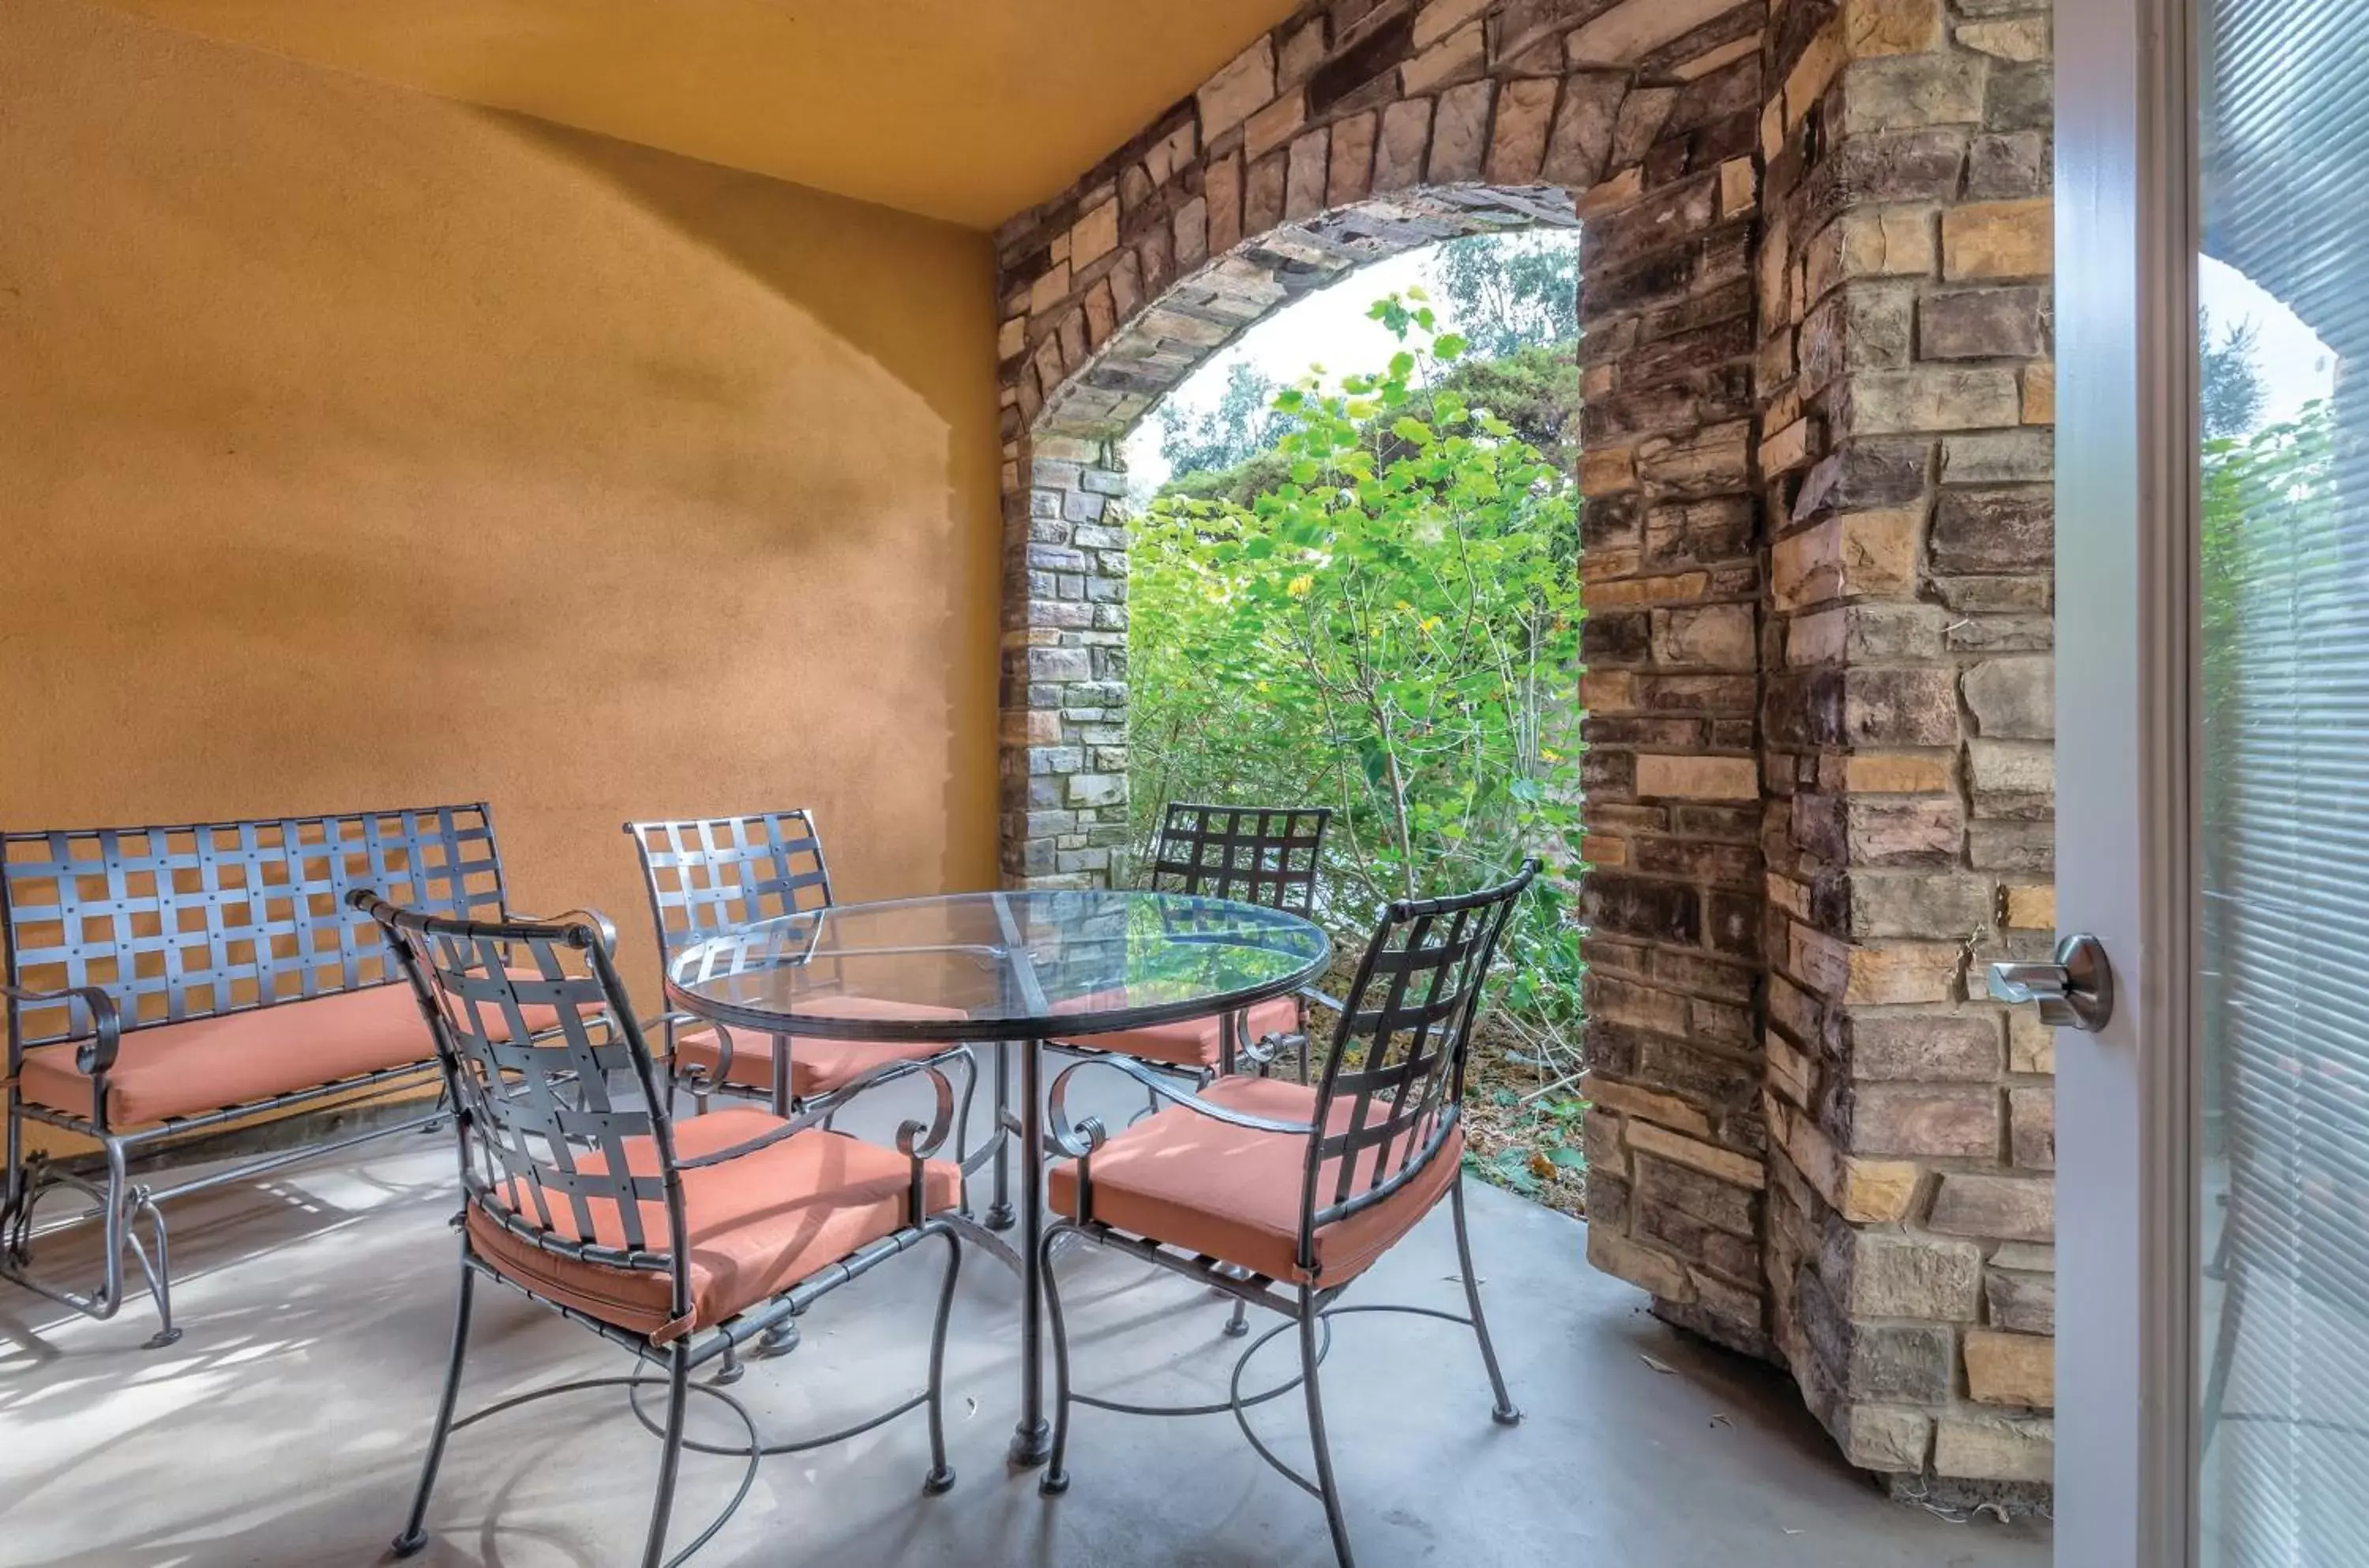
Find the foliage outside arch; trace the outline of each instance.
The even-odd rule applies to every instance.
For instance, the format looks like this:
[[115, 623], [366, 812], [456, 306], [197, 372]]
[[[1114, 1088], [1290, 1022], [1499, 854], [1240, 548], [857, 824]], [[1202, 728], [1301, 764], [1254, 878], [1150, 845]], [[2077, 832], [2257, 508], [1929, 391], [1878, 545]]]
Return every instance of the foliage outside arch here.
[[[1343, 938], [1356, 935], [1383, 900], [1481, 885], [1536, 852], [1565, 874], [1574, 869], [1577, 831], [1578, 500], [1570, 465], [1548, 459], [1510, 423], [1458, 387], [1467, 343], [1446, 331], [1420, 292], [1373, 305], [1402, 346], [1379, 372], [1303, 381], [1271, 400], [1288, 429], [1257, 462], [1262, 483], [1249, 498], [1173, 486], [1133, 521], [1130, 593], [1131, 790], [1139, 848], [1167, 799], [1321, 801], [1337, 811], [1322, 916]], [[1507, 1016], [1541, 1063], [1575, 1066], [1579, 949], [1562, 878], [1534, 895], [1508, 938]]]

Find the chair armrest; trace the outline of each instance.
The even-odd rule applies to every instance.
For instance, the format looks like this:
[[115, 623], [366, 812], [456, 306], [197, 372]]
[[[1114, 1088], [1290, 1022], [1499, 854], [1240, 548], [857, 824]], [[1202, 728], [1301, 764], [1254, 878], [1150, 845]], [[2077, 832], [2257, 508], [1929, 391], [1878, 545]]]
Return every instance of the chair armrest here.
[[1328, 1009], [1336, 1013], [1346, 1013], [1345, 1001], [1310, 985], [1300, 989], [1296, 994]]
[[950, 1133], [954, 1110], [952, 1090], [937, 1065], [954, 1053], [950, 1051], [928, 1059], [903, 1059], [888, 1061], [852, 1078], [827, 1093], [803, 1103], [818, 1109], [806, 1120], [818, 1121], [863, 1092], [907, 1076], [924, 1074], [933, 1080], [941, 1103], [929, 1127], [910, 1120], [899, 1129], [898, 1147], [907, 1153], [902, 1141], [906, 1130], [915, 1133], [922, 1157], [931, 1156]]
[[1087, 1159], [1104, 1143], [1107, 1134], [1098, 1118], [1089, 1117], [1072, 1124], [1066, 1109], [1067, 1085], [1073, 1074], [1089, 1068], [1101, 1068], [1125, 1075], [1162, 1098], [1218, 1121], [1253, 1130], [1307, 1136], [1316, 1133], [1316, 1126], [1260, 1117], [1210, 1102], [1179, 1086], [1174, 1080], [1129, 1059], [1102, 1055], [1075, 1062], [1056, 1076], [1048, 1093], [1047, 1108], [1047, 1139], [1058, 1153], [1072, 1159]]
[[914, 1162], [917, 1191], [921, 1162], [934, 1156], [953, 1133], [957, 1104], [949, 1081], [933, 1063], [898, 1062], [859, 1078], [842, 1089], [841, 1094], [886, 1079], [919, 1072], [928, 1076], [936, 1093], [932, 1121], [906, 1120], [896, 1133], [896, 1147]]
[[[678, 1049], [685, 1036], [705, 1031], [713, 1034], [716, 1044], [716, 1060], [713, 1074], [713, 1085], [721, 1086], [729, 1082], [736, 1046], [729, 1029], [722, 1024], [682, 1011], [671, 1010], [637, 1022], [646, 1038], [671, 1027], [673, 1044]], [[692, 1070], [702, 1078], [705, 1078], [706, 1069]], [[670, 1071], [681, 1070], [670, 1067]]]
[[617, 929], [605, 914], [597, 910], [580, 908], [564, 910], [548, 917], [505, 910], [506, 919], [515, 922], [552, 925], [589, 925], [599, 933], [605, 951], [614, 954], [618, 938]]
[[47, 1005], [64, 1001], [70, 1005], [78, 1001], [88, 1016], [89, 1032], [71, 1035], [60, 1043], [81, 1042], [76, 1056], [76, 1065], [82, 1072], [95, 1076], [109, 1070], [117, 1059], [121, 1030], [120, 1018], [115, 1001], [104, 989], [91, 985], [48, 991], [36, 990], [0, 983], [0, 994], [19, 1004]]
[[758, 1136], [724, 1149], [695, 1157], [676, 1159], [675, 1167], [679, 1172], [704, 1168], [727, 1163], [754, 1153], [810, 1129], [810, 1124], [794, 1121], [781, 1124]]

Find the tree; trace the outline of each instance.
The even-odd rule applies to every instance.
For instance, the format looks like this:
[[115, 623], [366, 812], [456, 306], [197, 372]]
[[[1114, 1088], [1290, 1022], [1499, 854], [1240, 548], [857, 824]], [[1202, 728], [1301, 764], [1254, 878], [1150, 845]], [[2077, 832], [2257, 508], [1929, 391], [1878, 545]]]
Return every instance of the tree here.
[[[1290, 420], [1275, 453], [1276, 479], [1251, 501], [1162, 495], [1134, 527], [1130, 583], [1131, 767], [1139, 830], [1148, 838], [1164, 799], [1324, 801], [1336, 810], [1320, 918], [1354, 942], [1380, 901], [1480, 886], [1535, 853], [1568, 868], [1578, 830], [1570, 723], [1578, 648], [1577, 508], [1573, 479], [1498, 417], [1471, 404], [1441, 374], [1466, 349], [1425, 305], [1390, 298], [1374, 312], [1406, 345], [1380, 373], [1284, 390], [1274, 403]], [[1541, 884], [1507, 933], [1510, 1003], [1557, 1036], [1575, 1027], [1580, 954], [1558, 889]]]
[[1436, 275], [1450, 321], [1462, 333], [1478, 359], [1503, 359], [1527, 347], [1571, 341], [1578, 336], [1576, 295], [1578, 281], [1576, 231], [1549, 231], [1476, 235], [1440, 246]]
[[2209, 441], [2248, 435], [2259, 419], [2268, 396], [2256, 361], [2260, 327], [2250, 320], [2241, 321], [2215, 336], [2210, 313], [2199, 310], [2202, 432]]
[[[1527, 347], [1503, 359], [1461, 358], [1445, 371], [1436, 388], [1411, 388], [1408, 407], [1375, 416], [1386, 423], [1403, 414], [1428, 420], [1436, 394], [1445, 392], [1461, 399], [1468, 407], [1486, 410], [1510, 425], [1518, 438], [1537, 449], [1562, 473], [1576, 473], [1578, 455], [1579, 368], [1570, 343]], [[1288, 463], [1272, 446], [1228, 467], [1175, 473], [1160, 489], [1160, 496], [1227, 500], [1246, 508], [1287, 479]]]
[[1289, 421], [1272, 407], [1278, 385], [1245, 361], [1230, 365], [1225, 385], [1214, 408], [1196, 413], [1171, 400], [1157, 411], [1162, 452], [1175, 475], [1229, 469], [1272, 447]]

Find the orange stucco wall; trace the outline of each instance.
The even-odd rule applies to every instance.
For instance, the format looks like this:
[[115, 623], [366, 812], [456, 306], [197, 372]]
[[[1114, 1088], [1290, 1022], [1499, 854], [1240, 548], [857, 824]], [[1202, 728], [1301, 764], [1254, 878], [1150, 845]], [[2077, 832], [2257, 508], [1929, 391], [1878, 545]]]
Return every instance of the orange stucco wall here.
[[998, 505], [991, 256], [983, 235], [679, 157], [205, 40], [73, 0], [6, 0], [0, 17], [0, 821], [14, 827], [194, 819], [480, 798], [493, 802], [517, 902], [530, 910], [597, 904], [625, 930], [634, 979], [655, 976], [625, 818], [807, 804], [817, 808], [845, 897], [987, 885], [993, 876]]
[[1182, 97], [1296, 7], [1293, 0], [110, 0], [111, 5], [200, 33], [478, 104], [501, 108], [983, 229], [1061, 189], [1111, 147]]

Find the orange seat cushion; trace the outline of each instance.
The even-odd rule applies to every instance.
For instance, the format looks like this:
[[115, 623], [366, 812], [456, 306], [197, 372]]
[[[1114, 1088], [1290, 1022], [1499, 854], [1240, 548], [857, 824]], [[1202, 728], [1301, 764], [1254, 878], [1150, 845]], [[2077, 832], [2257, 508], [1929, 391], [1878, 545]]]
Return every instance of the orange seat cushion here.
[[[1221, 1066], [1223, 1015], [1213, 1015], [1145, 1028], [1077, 1036], [1077, 1043], [1091, 1048], [1122, 1054], [1176, 1067], [1214, 1070]], [[1303, 1024], [1298, 998], [1288, 996], [1258, 1004], [1248, 1010], [1247, 1038], [1253, 1043], [1269, 1035], [1299, 1033]]]
[[[659, 1342], [727, 1320], [908, 1224], [910, 1170], [907, 1158], [892, 1150], [812, 1127], [736, 1160], [681, 1172], [692, 1310], [688, 1322], [674, 1322], [669, 1271], [629, 1269], [558, 1255], [508, 1229], [473, 1200], [467, 1221], [472, 1249], [505, 1276], [540, 1296]], [[734, 1107], [673, 1122], [677, 1158], [695, 1159], [761, 1137], [784, 1123], [756, 1107]], [[961, 1172], [952, 1162], [930, 1161], [924, 1166], [924, 1202], [931, 1215], [955, 1208], [961, 1202]], [[622, 1248], [626, 1241], [614, 1201], [589, 1202], [597, 1243]], [[645, 1245], [658, 1253], [670, 1245], [665, 1205], [653, 1199], [639, 1204]], [[641, 1137], [627, 1141], [628, 1169], [655, 1175], [660, 1168], [654, 1140]], [[549, 1196], [555, 1235], [582, 1241], [564, 1194]], [[578, 1161], [581, 1171], [606, 1169], [598, 1155]], [[531, 1202], [519, 1211], [531, 1223], [538, 1218]]]
[[[1208, 1256], [1277, 1280], [1334, 1287], [1363, 1272], [1422, 1219], [1456, 1179], [1464, 1149], [1460, 1125], [1419, 1174], [1382, 1202], [1320, 1228], [1313, 1238], [1314, 1269], [1303, 1271], [1297, 1257], [1309, 1137], [1242, 1128], [1176, 1104], [1114, 1136], [1092, 1159], [1092, 1213], [1080, 1217], [1077, 1164], [1066, 1161], [1052, 1168], [1047, 1185], [1053, 1210], [1072, 1219], [1087, 1218], [1131, 1234]], [[1210, 1085], [1200, 1097], [1229, 1109], [1270, 1120], [1308, 1124], [1316, 1113], [1317, 1091], [1310, 1086], [1256, 1077], [1228, 1077]], [[1337, 1158], [1319, 1172], [1318, 1207], [1331, 1204], [1340, 1169]], [[1337, 1103], [1331, 1118], [1335, 1131], [1346, 1130], [1351, 1105]]]
[[[790, 1037], [791, 1095], [800, 1101], [832, 1093], [876, 1068], [902, 1060], [926, 1060], [956, 1048], [946, 1042], [882, 1043], [801, 1036]], [[736, 1027], [730, 1029], [731, 1060], [723, 1082], [769, 1092], [772, 1086], [775, 1037]], [[852, 995], [800, 1006], [814, 1012], [852, 1018], [955, 1019], [965, 1015], [951, 1009], [887, 1002]], [[714, 1077], [722, 1054], [712, 1024], [677, 1026], [674, 1051], [678, 1069], [699, 1068]]]
[[[108, 1079], [107, 1120], [109, 1127], [132, 1127], [256, 1102], [374, 1070], [436, 1061], [434, 1040], [409, 986], [399, 982], [183, 1023], [148, 1026], [125, 1033]], [[59, 1044], [28, 1050], [19, 1079], [27, 1099], [76, 1116], [91, 1114], [91, 1079], [75, 1066], [76, 1044]]]

